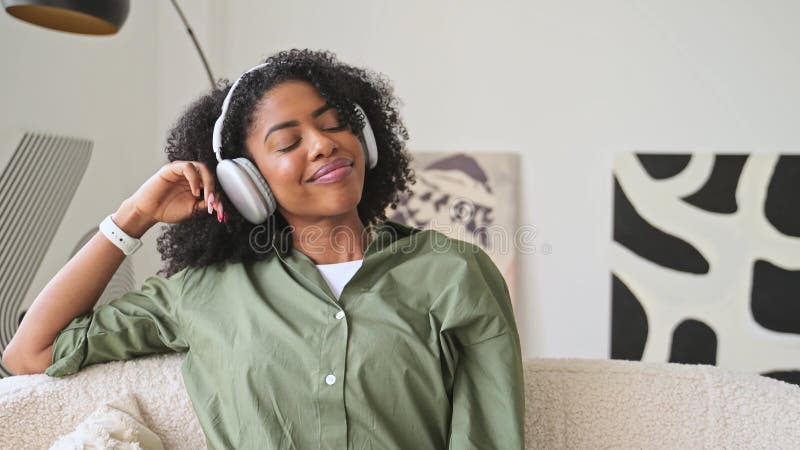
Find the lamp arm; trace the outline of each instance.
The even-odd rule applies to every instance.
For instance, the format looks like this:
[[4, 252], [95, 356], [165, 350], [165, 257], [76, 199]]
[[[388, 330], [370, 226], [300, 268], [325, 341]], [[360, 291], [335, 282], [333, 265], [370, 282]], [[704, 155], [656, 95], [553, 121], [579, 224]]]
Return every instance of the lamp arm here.
[[175, 0], [170, 0], [176, 10], [185, 26], [188, 33], [201, 59], [206, 71], [210, 83], [213, 90], [215, 87], [215, 83], [209, 65], [203, 52], [200, 47], [198, 42], [187, 20], [179, 6]]

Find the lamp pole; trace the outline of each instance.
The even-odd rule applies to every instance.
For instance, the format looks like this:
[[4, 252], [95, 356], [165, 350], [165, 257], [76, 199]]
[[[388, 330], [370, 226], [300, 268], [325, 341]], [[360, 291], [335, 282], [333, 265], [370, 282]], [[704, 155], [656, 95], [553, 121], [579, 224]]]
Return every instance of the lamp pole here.
[[185, 26], [188, 33], [201, 59], [204, 66], [210, 83], [213, 90], [215, 88], [215, 84], [213, 76], [210, 68], [206, 58], [200, 47], [198, 42], [194, 34], [176, 0], [170, 0], [176, 10]]

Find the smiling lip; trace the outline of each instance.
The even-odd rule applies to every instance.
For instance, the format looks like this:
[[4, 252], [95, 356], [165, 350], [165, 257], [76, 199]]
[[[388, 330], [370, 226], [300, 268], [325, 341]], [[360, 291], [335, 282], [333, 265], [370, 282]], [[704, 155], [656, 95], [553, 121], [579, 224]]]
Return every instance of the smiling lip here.
[[310, 182], [313, 184], [318, 184], [333, 183], [337, 182], [341, 180], [350, 174], [353, 170], [353, 166], [344, 166], [336, 169]]
[[[309, 182], [326, 181], [337, 181], [349, 173], [352, 168], [353, 163], [351, 160], [344, 158], [339, 158], [320, 167], [307, 181]], [[327, 177], [326, 175], [330, 173]]]

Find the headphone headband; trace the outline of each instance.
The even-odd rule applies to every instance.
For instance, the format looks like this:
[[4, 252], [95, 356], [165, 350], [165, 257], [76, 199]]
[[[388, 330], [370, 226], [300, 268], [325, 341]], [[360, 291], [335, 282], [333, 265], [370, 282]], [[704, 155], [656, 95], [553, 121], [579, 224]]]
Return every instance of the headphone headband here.
[[270, 63], [262, 63], [250, 69], [241, 75], [234, 83], [231, 87], [223, 102], [220, 116], [216, 120], [213, 131], [212, 143], [212, 147], [218, 162], [222, 162], [221, 153], [221, 146], [223, 122], [224, 122], [232, 95], [234, 91], [244, 76], [249, 73], [267, 66]]

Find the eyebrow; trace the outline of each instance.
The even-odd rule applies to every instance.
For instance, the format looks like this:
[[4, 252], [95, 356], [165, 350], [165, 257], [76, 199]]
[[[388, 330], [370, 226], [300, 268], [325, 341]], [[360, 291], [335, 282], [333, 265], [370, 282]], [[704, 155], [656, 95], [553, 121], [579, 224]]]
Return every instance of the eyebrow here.
[[[264, 142], [266, 142], [270, 134], [274, 131], [299, 125], [299, 123], [296, 119], [291, 121], [289, 121], [277, 124], [271, 127], [266, 134]], [[312, 117], [317, 118], [325, 112], [333, 107], [331, 104], [327, 103], [321, 107], [312, 112]]]

